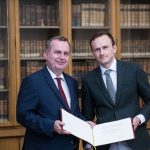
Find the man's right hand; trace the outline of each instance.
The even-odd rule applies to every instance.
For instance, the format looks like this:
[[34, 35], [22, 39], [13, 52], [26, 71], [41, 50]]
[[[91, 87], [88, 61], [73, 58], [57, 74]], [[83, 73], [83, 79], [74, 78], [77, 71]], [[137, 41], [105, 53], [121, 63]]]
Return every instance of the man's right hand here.
[[64, 123], [62, 121], [58, 120], [56, 120], [54, 124], [54, 131], [58, 133], [59, 134], [70, 134], [70, 133], [64, 130], [63, 129]]

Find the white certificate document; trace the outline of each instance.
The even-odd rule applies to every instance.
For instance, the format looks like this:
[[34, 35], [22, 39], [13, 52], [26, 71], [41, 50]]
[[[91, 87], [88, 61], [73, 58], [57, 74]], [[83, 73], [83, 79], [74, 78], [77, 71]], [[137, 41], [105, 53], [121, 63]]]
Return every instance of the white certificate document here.
[[63, 109], [61, 109], [62, 117], [62, 121], [65, 125], [64, 124], [63, 129], [69, 132], [75, 136], [81, 139], [86, 141], [94, 146], [96, 146], [108, 144], [127, 140], [134, 139], [134, 134], [132, 125], [131, 118], [122, 119], [117, 121], [114, 121], [97, 125], [92, 129], [90, 125], [86, 122], [69, 113]]

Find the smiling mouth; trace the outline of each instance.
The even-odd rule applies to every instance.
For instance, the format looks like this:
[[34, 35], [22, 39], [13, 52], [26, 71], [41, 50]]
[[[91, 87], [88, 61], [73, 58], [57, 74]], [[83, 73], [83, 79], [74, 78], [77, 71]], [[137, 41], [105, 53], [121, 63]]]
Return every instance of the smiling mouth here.
[[59, 64], [65, 64], [67, 62], [56, 62]]

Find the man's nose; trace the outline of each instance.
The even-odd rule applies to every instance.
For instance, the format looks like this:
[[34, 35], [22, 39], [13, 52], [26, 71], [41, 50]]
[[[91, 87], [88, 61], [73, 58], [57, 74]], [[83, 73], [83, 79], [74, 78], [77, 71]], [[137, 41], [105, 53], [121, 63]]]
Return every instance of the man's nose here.
[[65, 57], [63, 53], [61, 53], [60, 56], [61, 59], [65, 59], [63, 58]]
[[100, 55], [103, 55], [104, 54], [104, 50], [102, 49], [100, 49]]

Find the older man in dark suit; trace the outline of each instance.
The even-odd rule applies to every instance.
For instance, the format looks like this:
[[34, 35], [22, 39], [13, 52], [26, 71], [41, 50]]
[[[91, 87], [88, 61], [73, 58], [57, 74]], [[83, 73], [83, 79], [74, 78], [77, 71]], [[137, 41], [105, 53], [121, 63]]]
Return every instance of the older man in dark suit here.
[[[98, 124], [117, 120], [129, 117], [133, 118], [133, 126], [135, 133], [135, 139], [130, 140], [97, 147], [97, 150], [150, 150], [150, 138], [147, 130], [146, 129], [146, 123], [150, 116], [150, 86], [148, 82], [148, 79], [145, 73], [138, 65], [127, 62], [120, 61], [115, 59], [116, 47], [113, 37], [110, 33], [98, 33], [90, 40], [90, 45], [93, 53], [100, 65], [94, 70], [88, 73], [85, 77], [83, 81], [82, 94], [82, 110], [84, 117], [88, 120], [92, 120], [96, 117], [96, 123]], [[145, 105], [144, 107], [140, 107], [140, 97], [144, 101]], [[84, 146], [88, 149], [90, 149], [90, 145]]]
[[65, 37], [60, 36], [56, 36], [48, 41], [48, 46], [44, 53], [44, 56], [46, 60], [46, 66], [42, 69], [30, 75], [24, 79], [21, 85], [18, 97], [17, 106], [17, 121], [21, 124], [26, 127], [26, 131], [25, 135], [24, 140], [23, 150], [78, 150], [78, 139], [62, 129], [64, 124], [61, 122], [61, 118], [60, 109], [62, 108], [68, 111], [77, 117], [81, 117], [80, 113], [79, 108], [77, 93], [78, 88], [76, 80], [71, 77], [63, 72], [68, 64], [71, 51], [70, 45], [68, 41]]

